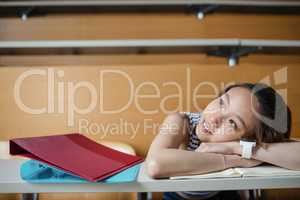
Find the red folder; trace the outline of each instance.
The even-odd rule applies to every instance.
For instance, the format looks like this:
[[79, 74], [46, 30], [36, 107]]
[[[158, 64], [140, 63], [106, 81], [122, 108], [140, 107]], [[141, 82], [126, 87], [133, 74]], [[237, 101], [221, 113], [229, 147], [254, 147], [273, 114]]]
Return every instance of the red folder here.
[[10, 155], [19, 155], [40, 161], [74, 174], [90, 181], [98, 181], [104, 179], [128, 168], [143, 161], [141, 157], [129, 155], [97, 143], [78, 133], [73, 133], [75, 134], [60, 135], [13, 139], [10, 142]]

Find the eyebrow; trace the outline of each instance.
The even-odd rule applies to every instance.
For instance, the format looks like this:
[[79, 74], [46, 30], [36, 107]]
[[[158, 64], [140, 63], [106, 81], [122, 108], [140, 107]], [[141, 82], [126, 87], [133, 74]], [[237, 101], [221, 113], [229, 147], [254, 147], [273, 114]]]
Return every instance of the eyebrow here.
[[[245, 122], [237, 113], [236, 116], [239, 120], [243, 126], [245, 130], [246, 128], [247, 130], [247, 127]], [[226, 93], [223, 95], [227, 98], [226, 99], [228, 106], [230, 105], [230, 98], [228, 93]]]

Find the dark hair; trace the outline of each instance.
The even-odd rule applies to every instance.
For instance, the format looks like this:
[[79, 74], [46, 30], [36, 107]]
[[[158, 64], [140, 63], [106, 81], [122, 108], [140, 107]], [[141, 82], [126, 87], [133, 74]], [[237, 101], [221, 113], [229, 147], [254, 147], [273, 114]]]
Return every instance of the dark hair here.
[[255, 130], [248, 130], [248, 133], [245, 134], [245, 139], [255, 139], [259, 144], [263, 142], [265, 143], [278, 142], [282, 141], [290, 137], [291, 125], [291, 112], [288, 106], [285, 102], [280, 94], [276, 92], [273, 88], [265, 84], [261, 83], [241, 83], [237, 84], [231, 85], [224, 89], [224, 93], [228, 92], [232, 88], [240, 87], [248, 89], [252, 93], [251, 97], [255, 96], [258, 102], [259, 106], [258, 110], [259, 116], [256, 116], [260, 122], [258, 126], [253, 128]]

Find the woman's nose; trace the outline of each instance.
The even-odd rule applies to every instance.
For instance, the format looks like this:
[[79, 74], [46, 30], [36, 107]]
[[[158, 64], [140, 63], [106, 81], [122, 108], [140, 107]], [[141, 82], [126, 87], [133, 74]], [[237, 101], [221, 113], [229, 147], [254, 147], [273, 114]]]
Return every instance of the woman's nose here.
[[217, 128], [221, 125], [222, 121], [222, 114], [218, 112], [214, 113], [211, 113], [209, 117], [208, 118], [208, 122], [216, 128]]

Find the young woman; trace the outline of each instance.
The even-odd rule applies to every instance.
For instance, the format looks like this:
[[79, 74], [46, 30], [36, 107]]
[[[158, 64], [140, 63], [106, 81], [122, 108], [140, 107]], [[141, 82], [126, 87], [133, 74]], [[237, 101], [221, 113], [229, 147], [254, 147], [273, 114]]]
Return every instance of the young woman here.
[[[155, 138], [150, 147], [146, 160], [147, 173], [153, 178], [159, 178], [179, 175], [198, 174], [212, 172], [234, 167], [254, 167], [264, 162], [289, 169], [300, 170], [300, 158], [298, 154], [300, 151], [300, 142], [292, 141], [288, 142], [291, 126], [291, 114], [289, 109], [279, 94], [273, 89], [263, 84], [258, 84], [244, 83], [230, 86], [217, 98], [208, 104], [202, 113], [177, 113], [167, 116], [161, 126], [159, 134]], [[223, 199], [218, 197], [218, 192], [178, 192], [176, 193], [164, 193], [164, 199], [217, 199]], [[240, 140], [251, 140], [256, 142], [256, 147], [252, 150], [251, 159], [242, 158], [242, 154], [243, 148], [240, 144]], [[235, 199], [232, 193], [230, 199]]]

